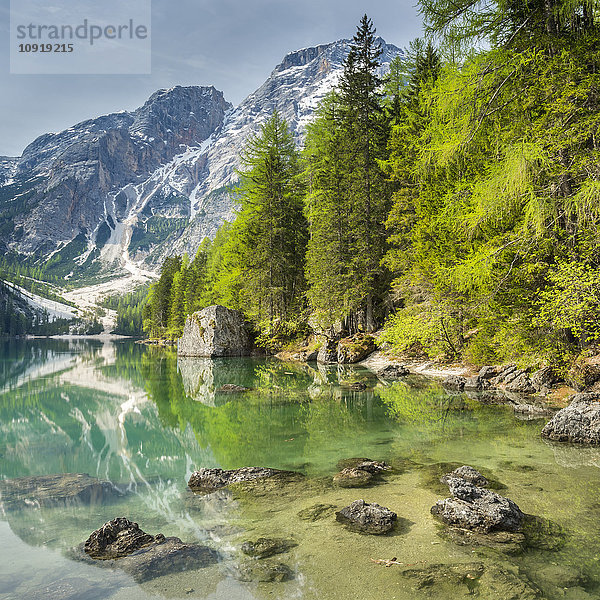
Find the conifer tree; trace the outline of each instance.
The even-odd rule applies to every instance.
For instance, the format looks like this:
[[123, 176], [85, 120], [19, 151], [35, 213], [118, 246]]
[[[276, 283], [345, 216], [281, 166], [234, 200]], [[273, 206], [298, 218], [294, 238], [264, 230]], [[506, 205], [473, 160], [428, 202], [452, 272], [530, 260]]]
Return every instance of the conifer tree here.
[[[387, 244], [384, 223], [389, 207], [389, 187], [378, 163], [385, 155], [387, 140], [386, 120], [381, 106], [380, 79], [377, 74], [381, 52], [371, 20], [365, 15], [361, 20], [345, 61], [338, 96], [329, 99], [307, 139], [310, 191], [308, 213], [311, 220], [311, 242], [308, 255], [311, 305], [322, 319], [327, 314], [345, 320], [349, 332], [362, 328], [370, 331], [376, 327], [374, 308], [377, 297], [387, 285], [386, 274], [380, 264]], [[341, 237], [334, 245], [345, 250], [329, 257], [333, 261], [328, 263], [326, 257], [331, 249], [331, 240], [334, 226]], [[332, 204], [337, 187], [342, 192]], [[330, 298], [338, 300], [324, 310]], [[343, 216], [344, 223], [340, 230], [340, 220]], [[331, 175], [327, 172], [331, 164]]]
[[258, 323], [272, 323], [276, 319], [286, 320], [297, 316], [302, 307], [302, 300], [305, 287], [304, 278], [304, 257], [306, 249], [307, 228], [303, 210], [303, 185], [300, 175], [299, 157], [292, 136], [284, 119], [275, 111], [271, 117], [261, 128], [260, 134], [250, 138], [241, 157], [244, 169], [241, 173], [242, 181], [239, 200], [241, 207], [233, 226], [225, 251], [228, 255], [227, 260], [232, 263], [232, 269], [238, 273], [237, 282], [240, 287], [240, 298], [241, 308]]

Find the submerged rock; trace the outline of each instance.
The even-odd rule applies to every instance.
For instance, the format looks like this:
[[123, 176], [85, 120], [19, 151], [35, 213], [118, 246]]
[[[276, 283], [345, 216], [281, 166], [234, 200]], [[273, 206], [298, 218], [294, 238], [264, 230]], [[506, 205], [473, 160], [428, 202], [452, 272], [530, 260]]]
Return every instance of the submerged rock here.
[[297, 515], [302, 520], [314, 522], [329, 517], [337, 509], [337, 505], [317, 503], [298, 512]]
[[244, 467], [239, 469], [225, 470], [218, 468], [200, 468], [192, 474], [188, 482], [188, 486], [195, 491], [213, 491], [233, 484], [251, 482], [257, 480], [271, 478], [275, 478], [282, 481], [301, 478], [302, 474], [291, 471], [286, 471], [264, 467]]
[[178, 355], [183, 356], [217, 357], [232, 356], [244, 356], [249, 355], [252, 347], [245, 320], [242, 313], [219, 305], [212, 305], [187, 317], [184, 327], [183, 335], [178, 341]]
[[5, 510], [11, 510], [27, 508], [46, 507], [61, 505], [92, 504], [99, 504], [123, 496], [110, 482], [97, 479], [81, 473], [66, 473], [51, 475], [26, 477], [4, 480], [0, 481], [0, 492], [3, 506]]
[[[103, 600], [112, 596], [118, 591], [118, 584], [113, 580], [108, 580], [102, 583], [96, 582], [83, 577], [65, 577], [64, 574], [60, 578], [54, 581], [49, 581], [47, 576], [42, 584], [34, 586], [28, 586], [26, 600], [81, 600], [83, 597], [86, 600]], [[16, 595], [6, 595], [5, 598], [17, 598]], [[4, 587], [3, 591], [8, 592]]]
[[[453, 598], [474, 595], [483, 598], [502, 598], [502, 600], [534, 600], [540, 597], [540, 592], [532, 582], [513, 570], [495, 565], [485, 565], [479, 562], [469, 562], [471, 563], [435, 564], [420, 568], [414, 568], [402, 570], [402, 575], [414, 581], [416, 589], [431, 589], [436, 597]], [[459, 586], [464, 586], [462, 591]]]
[[580, 393], [575, 395], [571, 403], [554, 415], [542, 430], [541, 435], [554, 441], [580, 443], [595, 445], [600, 445], [600, 393]]
[[589, 583], [589, 578], [585, 575], [574, 568], [563, 564], [551, 564], [541, 568], [537, 573], [541, 586], [548, 585], [561, 589], [570, 588], [584, 586]]
[[448, 484], [448, 480], [451, 478], [459, 478], [480, 487], [487, 487], [489, 483], [486, 477], [485, 477], [478, 471], [472, 467], [464, 464], [463, 466], [459, 467], [450, 473], [446, 474], [440, 479], [441, 483]]
[[234, 567], [231, 572], [232, 576], [239, 581], [248, 582], [281, 582], [293, 579], [294, 575], [290, 567], [282, 563], [260, 560], [262, 561], [246, 561], [239, 564]]
[[470, 588], [473, 588], [484, 572], [484, 564], [479, 562], [470, 562], [472, 563], [442, 564], [434, 564], [426, 567], [405, 569], [402, 571], [402, 575], [415, 581], [417, 589], [428, 588], [433, 586], [446, 585], [450, 584], [455, 585], [463, 584]]
[[241, 547], [241, 551], [245, 554], [252, 557], [262, 559], [278, 554], [287, 552], [297, 544], [293, 541], [279, 538], [258, 538], [255, 542], [249, 541], [244, 542]]
[[486, 533], [490, 531], [520, 531], [525, 516], [514, 502], [490, 490], [478, 487], [460, 478], [448, 478], [447, 483], [453, 497], [438, 501], [431, 509], [432, 514], [436, 516], [449, 525]]
[[342, 470], [347, 468], [358, 469], [374, 474], [390, 470], [392, 468], [388, 464], [382, 461], [375, 461], [368, 458], [350, 458], [341, 460], [337, 464], [337, 468]]
[[455, 389], [460, 391], [464, 390], [467, 379], [464, 376], [450, 375], [443, 379], [441, 383], [443, 387], [451, 389]]
[[564, 546], [566, 542], [566, 534], [563, 528], [558, 524], [553, 521], [542, 517], [531, 515], [525, 515], [522, 528], [526, 541], [528, 547], [549, 551], [554, 551], [558, 550]]
[[354, 487], [362, 487], [371, 484], [376, 477], [383, 472], [392, 468], [384, 462], [380, 462], [365, 458], [351, 458], [338, 461], [337, 467], [342, 470], [333, 477], [333, 483], [341, 487], [351, 488]]
[[517, 555], [522, 553], [527, 547], [526, 536], [520, 532], [497, 531], [484, 533], [479, 531], [449, 526], [441, 529], [437, 534], [442, 538], [460, 546], [489, 548], [507, 555]]
[[535, 600], [541, 597], [540, 591], [535, 584], [531, 581], [516, 568], [501, 567], [496, 565], [488, 565], [479, 581], [482, 598], [498, 598], [504, 600]]
[[333, 483], [340, 487], [349, 488], [362, 487], [371, 484], [374, 476], [368, 471], [357, 468], [345, 468], [335, 475], [333, 477]]
[[374, 503], [368, 504], [362, 498], [345, 507], [336, 513], [336, 520], [346, 525], [348, 529], [362, 533], [378, 535], [387, 533], [393, 529], [397, 520], [397, 514], [386, 508]]
[[162, 533], [153, 536], [142, 531], [137, 524], [125, 518], [116, 518], [92, 533], [86, 542], [75, 551], [75, 557], [97, 565], [120, 568], [131, 576], [139, 583], [172, 573], [202, 568], [217, 562], [218, 554], [210, 548], [196, 544], [186, 544], [176, 537], [165, 537]]
[[384, 367], [377, 371], [378, 376], [384, 379], [399, 379], [406, 376], [410, 374], [410, 370], [405, 365], [397, 364], [391, 364]]

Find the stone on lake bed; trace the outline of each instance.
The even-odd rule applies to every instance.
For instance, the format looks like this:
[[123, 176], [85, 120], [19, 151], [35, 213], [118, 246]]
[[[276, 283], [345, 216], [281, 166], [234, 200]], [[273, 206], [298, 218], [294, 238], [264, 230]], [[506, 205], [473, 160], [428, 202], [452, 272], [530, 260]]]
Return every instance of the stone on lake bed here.
[[472, 467], [464, 464], [463, 466], [459, 467], [450, 473], [446, 474], [439, 480], [446, 485], [449, 478], [459, 478], [480, 487], [486, 487], [489, 483], [486, 477], [485, 477], [478, 471]]
[[65, 473], [58, 474], [17, 478], [0, 481], [0, 492], [3, 506], [5, 510], [42, 507], [49, 507], [62, 505], [99, 504], [122, 496], [121, 492], [110, 482], [101, 480], [82, 473]]
[[137, 524], [125, 518], [121, 517], [106, 523], [100, 528], [92, 533], [86, 542], [75, 549], [75, 558], [98, 565], [120, 568], [131, 576], [139, 583], [172, 573], [202, 568], [217, 562], [218, 555], [215, 550], [198, 544], [186, 544], [176, 537], [165, 537], [162, 533], [153, 536], [142, 531]]
[[299, 511], [296, 515], [302, 520], [314, 522], [328, 517], [336, 510], [337, 506], [332, 504], [326, 504], [318, 503], [306, 508]]
[[293, 579], [294, 574], [290, 567], [282, 563], [278, 563], [265, 560], [257, 561], [253, 560], [249, 560], [240, 563], [231, 569], [231, 573], [234, 578], [243, 582], [281, 582]]
[[[540, 593], [536, 586], [514, 568], [480, 563], [433, 564], [422, 568], [404, 569], [401, 575], [413, 580], [417, 589], [427, 589], [435, 598], [454, 598], [470, 596], [474, 593], [480, 598], [501, 598], [505, 600], [535, 600], [540, 598]], [[458, 586], [464, 585], [462, 591]]]
[[387, 508], [375, 503], [368, 503], [360, 498], [336, 513], [336, 520], [346, 525], [349, 530], [367, 534], [378, 535], [387, 533], [393, 529], [397, 520], [397, 514]]
[[246, 555], [257, 558], [266, 558], [278, 554], [287, 552], [297, 544], [291, 540], [276, 538], [258, 538], [255, 542], [247, 541], [242, 544], [241, 551]]
[[357, 468], [347, 468], [334, 475], [333, 479], [333, 483], [339, 487], [348, 488], [362, 487], [370, 484], [373, 480], [373, 476], [370, 472]]
[[373, 483], [377, 475], [392, 468], [384, 462], [380, 462], [365, 458], [351, 458], [338, 461], [337, 467], [341, 470], [333, 478], [333, 483], [338, 486], [346, 488], [363, 487]]
[[382, 461], [375, 461], [369, 458], [349, 458], [338, 461], [337, 468], [341, 470], [348, 469], [360, 469], [373, 474], [378, 472], [390, 470], [392, 468], [388, 464]]
[[194, 491], [207, 492], [219, 489], [234, 484], [250, 482], [258, 480], [272, 478], [284, 482], [298, 479], [303, 477], [300, 473], [275, 469], [266, 467], [244, 467], [239, 469], [225, 470], [218, 468], [200, 468], [192, 474], [188, 482], [188, 486]]

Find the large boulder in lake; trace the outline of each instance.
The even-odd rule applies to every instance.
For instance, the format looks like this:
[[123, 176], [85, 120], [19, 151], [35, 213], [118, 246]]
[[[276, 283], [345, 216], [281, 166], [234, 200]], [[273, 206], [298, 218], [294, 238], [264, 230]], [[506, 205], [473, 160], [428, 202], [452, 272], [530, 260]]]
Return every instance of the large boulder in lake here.
[[575, 395], [571, 403], [554, 415], [542, 430], [542, 436], [555, 441], [600, 445], [600, 393], [581, 393]]
[[178, 355], [183, 356], [217, 357], [234, 356], [244, 356], [249, 355], [252, 345], [245, 320], [241, 312], [218, 305], [212, 305], [187, 317], [184, 328], [183, 336], [178, 340]]
[[154, 536], [142, 531], [137, 524], [121, 516], [108, 522], [91, 534], [84, 544], [80, 545], [75, 551], [75, 558], [101, 566], [115, 567], [121, 569], [133, 577], [135, 581], [142, 582], [169, 574], [202, 568], [217, 562], [218, 554], [213, 549], [197, 544], [186, 544], [176, 537], [166, 537], [160, 533]]
[[459, 477], [447, 477], [446, 482], [453, 497], [438, 501], [431, 509], [431, 513], [447, 524], [459, 528], [478, 531], [484, 533], [499, 531], [517, 532], [521, 530], [525, 516], [513, 501], [490, 490], [479, 487]]

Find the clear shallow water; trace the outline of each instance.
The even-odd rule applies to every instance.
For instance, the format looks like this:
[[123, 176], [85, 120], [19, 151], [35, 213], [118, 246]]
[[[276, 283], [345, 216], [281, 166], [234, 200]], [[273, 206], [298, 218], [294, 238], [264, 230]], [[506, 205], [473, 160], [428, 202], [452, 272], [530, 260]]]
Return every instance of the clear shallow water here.
[[[99, 504], [10, 510], [3, 506], [0, 516], [0, 598], [126, 599], [167, 598], [255, 599], [270, 598], [351, 599], [408, 598], [530, 598], [532, 592], [550, 600], [600, 598], [600, 451], [550, 444], [538, 437], [543, 421], [519, 421], [509, 407], [486, 404], [464, 395], [449, 395], [431, 382], [385, 384], [367, 370], [294, 365], [273, 360], [177, 360], [175, 354], [125, 342], [40, 340], [0, 342], [0, 477], [4, 479], [60, 473], [84, 473], [110, 481], [126, 494], [120, 499]], [[444, 469], [438, 463], [465, 463], [487, 471], [507, 487], [500, 492], [514, 500], [524, 512], [545, 517], [560, 525], [566, 533], [566, 544], [557, 551], [530, 549], [517, 555], [459, 545], [441, 538], [439, 528], [428, 509], [447, 493], [435, 480]], [[123, 573], [72, 561], [70, 551], [102, 523], [118, 516], [128, 516], [146, 531], [203, 543], [219, 550], [223, 558], [216, 566], [162, 577], [139, 585]], [[252, 465], [298, 470], [307, 476], [305, 483], [255, 497], [236, 497], [226, 493], [199, 498], [187, 491], [187, 478], [199, 466], [233, 468]], [[347, 531], [329, 514], [319, 521], [300, 520], [298, 512], [320, 502], [341, 508], [359, 497], [389, 507], [401, 517], [397, 530], [390, 536], [365, 536]], [[241, 560], [240, 543], [262, 536], [292, 538], [298, 546], [274, 558], [294, 570], [294, 579], [283, 583], [238, 582], [230, 572]], [[382, 484], [361, 490], [336, 489], [329, 484], [338, 460], [357, 455], [387, 461], [395, 467]], [[475, 562], [481, 563], [486, 572], [478, 584], [452, 575], [433, 582], [402, 574], [408, 568], [444, 572], [444, 566]], [[216, 390], [227, 382], [254, 388], [246, 394], [224, 394]], [[394, 558], [411, 566], [382, 566], [372, 560]], [[359, 379], [368, 385], [366, 391], [351, 391], [346, 384]]]

